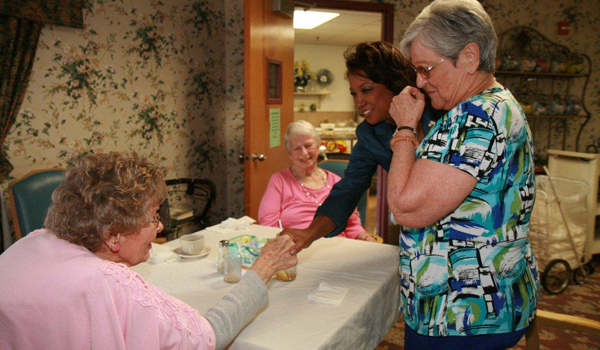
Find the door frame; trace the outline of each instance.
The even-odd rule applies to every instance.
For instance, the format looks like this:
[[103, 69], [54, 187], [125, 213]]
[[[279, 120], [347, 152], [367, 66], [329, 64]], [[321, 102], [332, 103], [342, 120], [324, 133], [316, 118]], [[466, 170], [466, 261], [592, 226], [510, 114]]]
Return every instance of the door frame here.
[[[293, 72], [294, 62], [293, 57], [294, 31], [291, 18], [274, 13], [271, 0], [244, 0], [244, 148], [244, 152], [241, 158], [244, 163], [244, 211], [246, 215], [258, 220], [258, 210], [260, 202], [271, 175], [280, 170], [289, 160], [282, 138], [283, 134], [280, 130], [293, 121], [293, 95], [294, 85]], [[281, 99], [273, 103], [267, 99], [268, 61], [270, 59], [281, 62], [282, 93]], [[270, 120], [269, 110], [279, 108], [279, 146], [270, 146]]]
[[313, 8], [356, 11], [363, 12], [373, 12], [382, 14], [382, 25], [381, 40], [393, 44], [393, 38], [394, 34], [393, 30], [394, 24], [394, 16], [395, 6], [391, 4], [350, 1], [328, 0], [311, 0], [309, 4], [308, 2], [300, 1], [294, 1], [296, 6], [308, 6], [312, 9]]

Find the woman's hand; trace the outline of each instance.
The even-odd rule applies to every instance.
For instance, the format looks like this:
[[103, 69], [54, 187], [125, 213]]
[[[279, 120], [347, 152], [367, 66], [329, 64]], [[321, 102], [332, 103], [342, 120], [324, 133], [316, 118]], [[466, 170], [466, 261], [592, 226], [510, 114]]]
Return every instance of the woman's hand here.
[[372, 242], [377, 242], [376, 238], [372, 235], [368, 233], [363, 231], [355, 238], [358, 240], [362, 240]]
[[294, 243], [290, 236], [284, 235], [270, 240], [266, 245], [262, 247], [259, 257], [252, 266], [251, 270], [255, 271], [263, 281], [265, 284], [269, 281], [276, 271], [286, 269], [295, 266], [298, 262], [297, 256], [290, 254], [290, 248], [294, 246]]
[[364, 240], [370, 242], [377, 242], [376, 238], [374, 236], [368, 235], [367, 236]]
[[398, 95], [394, 96], [389, 111], [397, 126], [408, 126], [416, 129], [423, 113], [425, 106], [425, 97], [418, 88], [410, 86], [406, 86]]
[[324, 215], [321, 215], [314, 218], [308, 228], [304, 229], [299, 229], [285, 228], [279, 235], [287, 235], [291, 237], [295, 244], [291, 251], [292, 254], [297, 254], [303, 249], [308, 247], [316, 240], [335, 230], [336, 226], [332, 219]]
[[296, 254], [303, 249], [308, 247], [312, 244], [313, 240], [310, 236], [310, 232], [306, 229], [301, 229], [285, 228], [279, 235], [291, 237], [290, 238], [294, 242], [294, 246], [291, 252]]

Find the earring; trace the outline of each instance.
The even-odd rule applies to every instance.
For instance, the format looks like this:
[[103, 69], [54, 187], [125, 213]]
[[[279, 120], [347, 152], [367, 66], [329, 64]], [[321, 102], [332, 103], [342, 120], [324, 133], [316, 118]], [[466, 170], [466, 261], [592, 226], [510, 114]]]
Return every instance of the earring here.
[[120, 250], [120, 243], [118, 242], [116, 242], [111, 245], [110, 249], [112, 253], [118, 253]]

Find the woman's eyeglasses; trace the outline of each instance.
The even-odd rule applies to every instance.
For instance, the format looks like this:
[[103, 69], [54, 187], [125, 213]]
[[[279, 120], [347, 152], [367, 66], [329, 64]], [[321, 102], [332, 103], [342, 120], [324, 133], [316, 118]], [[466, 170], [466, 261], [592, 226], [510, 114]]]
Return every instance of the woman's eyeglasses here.
[[155, 227], [157, 230], [160, 225], [160, 217], [158, 212], [154, 212], [156, 213], [154, 214], [151, 222]]
[[429, 79], [430, 77], [430, 72], [439, 65], [445, 61], [445, 58], [444, 58], [435, 64], [429, 67], [424, 67], [420, 66], [416, 67], [413, 67], [413, 70], [418, 74], [419, 74], [425, 78], [425, 79]]

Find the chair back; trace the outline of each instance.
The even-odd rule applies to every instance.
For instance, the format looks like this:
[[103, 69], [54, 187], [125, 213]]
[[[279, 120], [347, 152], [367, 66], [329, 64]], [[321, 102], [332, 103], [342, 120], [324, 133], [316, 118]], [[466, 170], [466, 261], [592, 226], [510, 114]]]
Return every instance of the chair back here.
[[[563, 314], [546, 311], [538, 309], [536, 313], [536, 318], [532, 324], [528, 327], [526, 335], [526, 350], [540, 350], [539, 331], [539, 326], [558, 328], [564, 330], [568, 330], [576, 332], [582, 332], [596, 337], [600, 336], [600, 321], [577, 316]], [[581, 336], [586, 336], [586, 334], [581, 334]]]
[[[343, 178], [344, 174], [349, 162], [348, 160], [338, 159], [333, 160], [329, 159], [321, 162], [317, 164], [318, 167], [329, 171]], [[367, 205], [368, 189], [362, 196], [357, 206], [359, 212], [362, 225], [366, 227], [366, 213]]]
[[44, 169], [30, 172], [22, 177], [10, 182], [8, 188], [9, 200], [16, 238], [18, 240], [34, 230], [42, 228], [49, 208], [51, 204], [52, 193], [64, 180], [65, 175], [63, 169]]
[[175, 201], [170, 201], [168, 197], [161, 205], [159, 211], [160, 218], [164, 227], [161, 234], [169, 240], [176, 238], [178, 229], [183, 225], [189, 223], [193, 223], [200, 229], [206, 228], [208, 224], [207, 218], [210, 207], [216, 196], [216, 186], [210, 179], [204, 179], [178, 178], [165, 181], [171, 199], [175, 199]]

